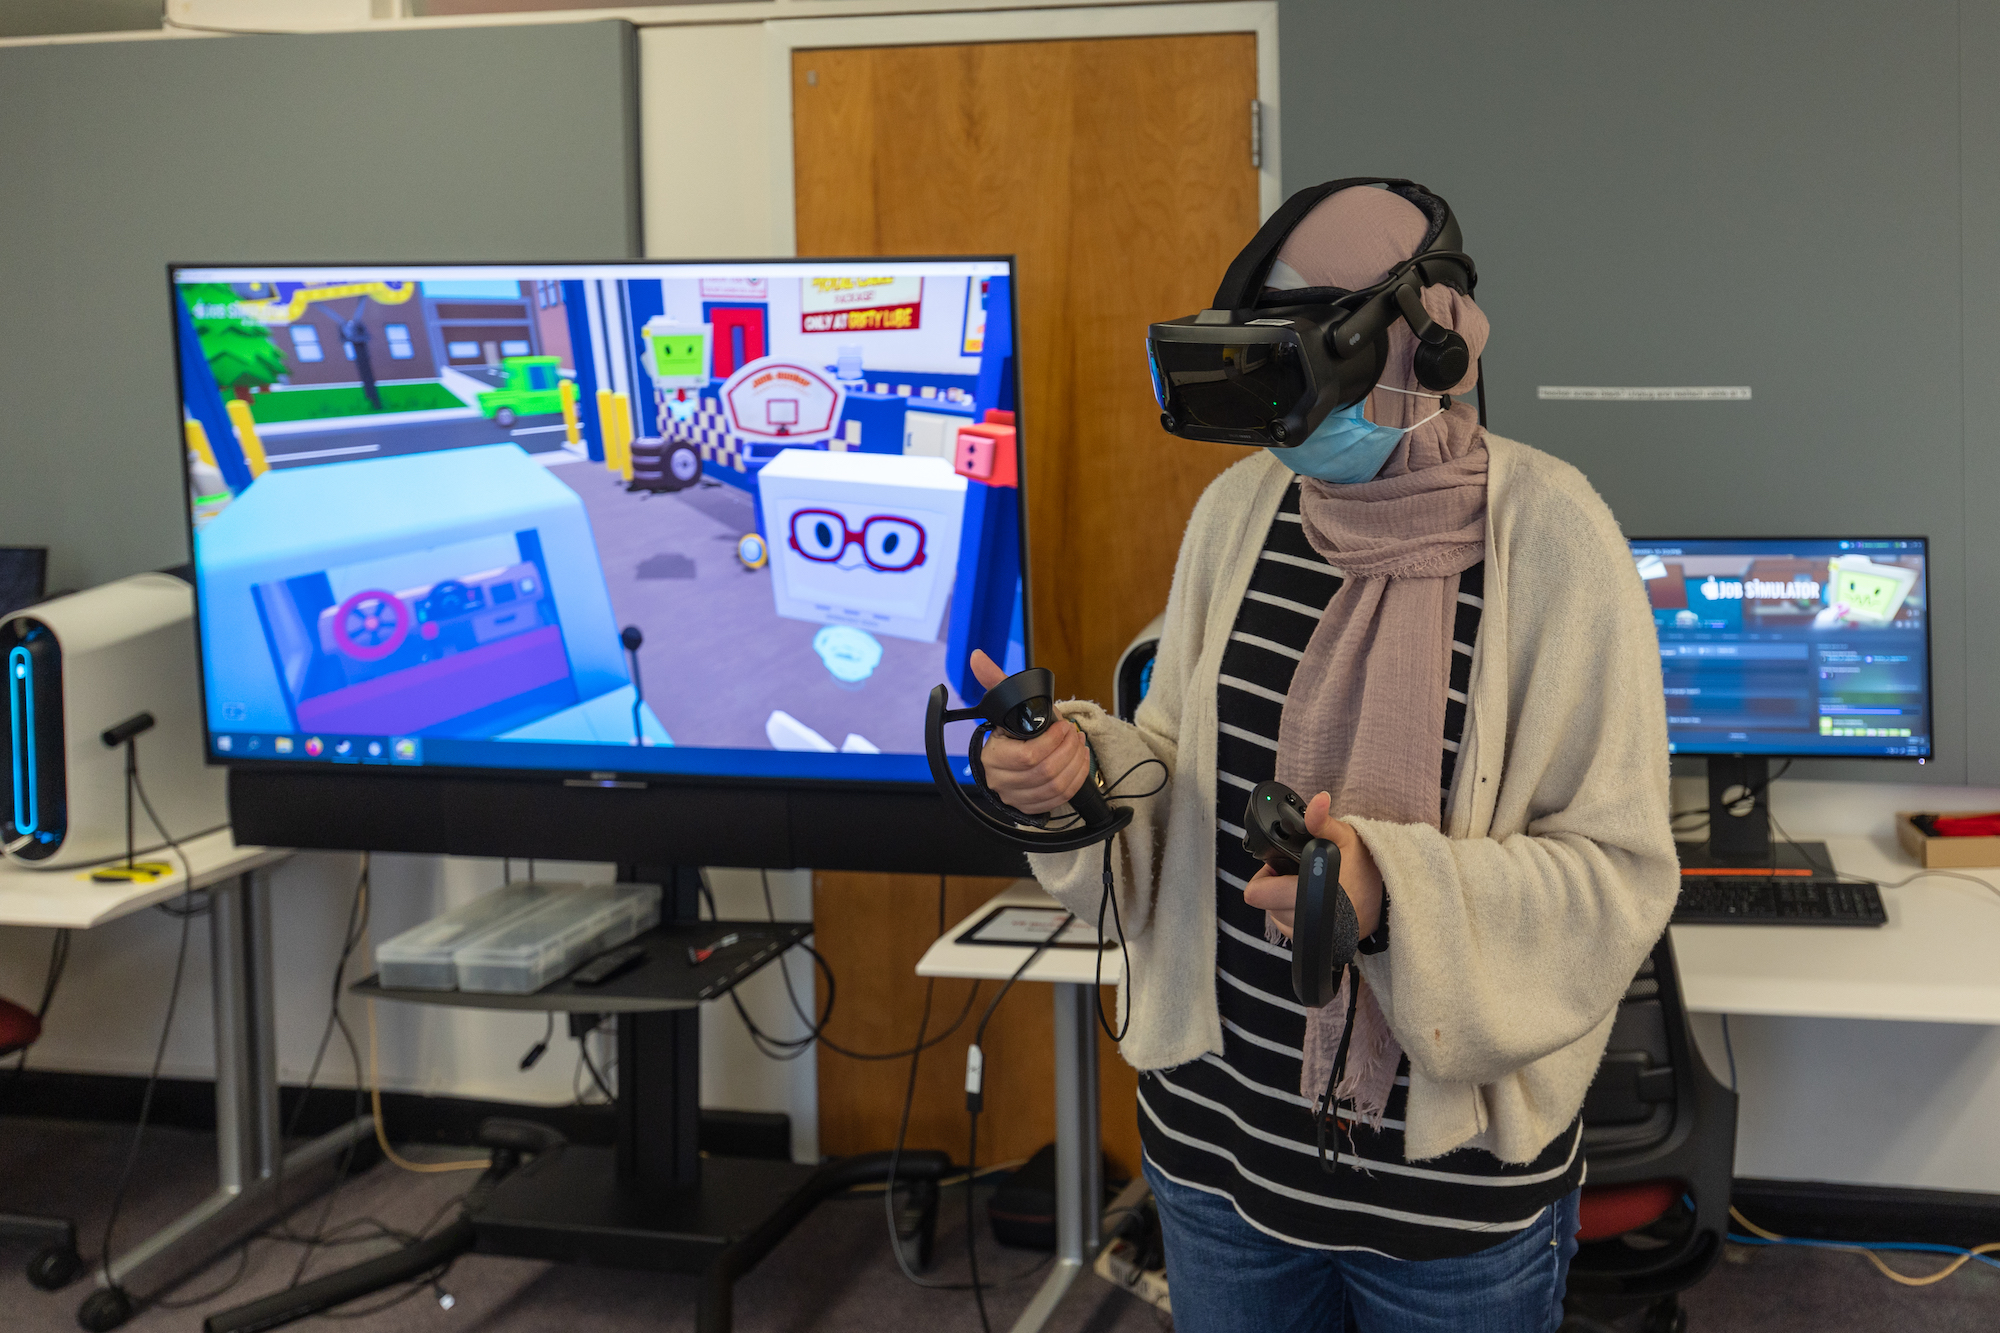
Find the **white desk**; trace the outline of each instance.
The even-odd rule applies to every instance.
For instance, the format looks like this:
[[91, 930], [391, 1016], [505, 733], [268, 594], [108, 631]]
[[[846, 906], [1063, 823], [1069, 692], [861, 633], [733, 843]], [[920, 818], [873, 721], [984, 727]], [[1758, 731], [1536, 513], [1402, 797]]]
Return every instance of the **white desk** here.
[[[145, 859], [169, 863], [173, 873], [149, 884], [92, 882], [86, 870], [32, 870], [9, 863], [0, 867], [0, 925], [86, 929], [145, 909], [190, 889], [208, 889], [216, 1066], [218, 1187], [208, 1199], [112, 1261], [108, 1284], [142, 1302], [175, 1286], [243, 1237], [298, 1207], [330, 1183], [333, 1165], [348, 1146], [372, 1134], [372, 1121], [362, 1117], [287, 1154], [281, 1153], [269, 890], [259, 871], [291, 855], [287, 849], [237, 846], [227, 829], [185, 843], [191, 883], [171, 850]], [[149, 1023], [154, 1011], [137, 1000]]]
[[[172, 874], [149, 884], [93, 882], [89, 871], [102, 867], [46, 871], [30, 869], [12, 862], [0, 862], [0, 925], [88, 929], [180, 896], [186, 886], [179, 858], [169, 849], [143, 858], [173, 867]], [[283, 849], [237, 846], [230, 831], [226, 829], [181, 844], [199, 890], [226, 878], [238, 877], [285, 859], [291, 853]]]
[[[1101, 1246], [1102, 1162], [1094, 985], [1114, 985], [1122, 975], [1122, 955], [1115, 945], [1101, 956], [1091, 949], [1050, 948], [1025, 971], [1020, 980], [1053, 984], [1055, 1007], [1057, 1246], [1055, 1268], [1013, 1326], [1013, 1333], [1037, 1333], [1078, 1275], [1088, 1270]], [[1017, 947], [958, 943], [959, 936], [997, 907], [1007, 905], [1059, 906], [1036, 882], [1024, 879], [1016, 882], [956, 925], [930, 948], [916, 966], [917, 975], [1006, 981], [1031, 951], [1030, 945]]]
[[[1888, 923], [1880, 929], [1761, 925], [1675, 926], [1672, 930], [1684, 1001], [1690, 1011], [1728, 1014], [2000, 1025], [2000, 895], [1956, 879], [1928, 876], [1899, 889], [1881, 890]], [[1837, 870], [1885, 882], [1899, 881], [1921, 869], [1889, 838], [1825, 837]], [[2000, 885], [2000, 867], [1954, 871]]]

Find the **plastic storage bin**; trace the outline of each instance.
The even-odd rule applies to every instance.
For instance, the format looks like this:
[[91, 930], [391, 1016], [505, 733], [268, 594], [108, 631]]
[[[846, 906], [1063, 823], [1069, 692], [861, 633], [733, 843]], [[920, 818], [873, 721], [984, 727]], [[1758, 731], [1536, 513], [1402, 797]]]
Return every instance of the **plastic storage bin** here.
[[380, 983], [383, 987], [452, 990], [458, 985], [453, 956], [460, 946], [543, 905], [552, 893], [576, 886], [525, 882], [507, 885], [400, 934], [376, 947], [375, 957]]
[[626, 942], [659, 921], [661, 894], [660, 886], [618, 883], [594, 885], [553, 895], [525, 914], [509, 920], [462, 944], [453, 956], [459, 990], [511, 994], [531, 993], [559, 978], [599, 952]]

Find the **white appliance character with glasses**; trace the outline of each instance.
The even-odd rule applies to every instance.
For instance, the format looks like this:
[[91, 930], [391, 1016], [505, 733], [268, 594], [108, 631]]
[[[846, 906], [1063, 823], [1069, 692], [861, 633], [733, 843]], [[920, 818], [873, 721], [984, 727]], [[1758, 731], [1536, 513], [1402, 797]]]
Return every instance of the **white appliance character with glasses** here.
[[957, 565], [967, 481], [942, 458], [786, 448], [759, 472], [758, 481], [763, 526], [770, 543], [774, 600], [778, 615], [816, 623], [854, 625], [872, 633], [934, 643], [941, 633]]

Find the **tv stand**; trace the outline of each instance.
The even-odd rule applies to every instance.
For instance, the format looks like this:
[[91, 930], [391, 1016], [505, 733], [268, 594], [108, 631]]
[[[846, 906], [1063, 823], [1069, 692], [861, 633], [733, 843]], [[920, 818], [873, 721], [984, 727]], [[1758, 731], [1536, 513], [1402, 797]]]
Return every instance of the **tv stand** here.
[[[617, 1015], [616, 1147], [565, 1146], [540, 1154], [500, 1181], [482, 1205], [467, 1211], [465, 1247], [476, 1253], [697, 1274], [702, 1277], [695, 1322], [696, 1333], [729, 1333], [734, 1283], [785, 1237], [817, 1204], [837, 1191], [886, 1179], [889, 1153], [874, 1153], [811, 1165], [699, 1153], [699, 1004], [725, 994], [811, 933], [811, 922], [700, 921], [698, 868], [621, 867], [620, 879], [663, 885], [662, 923], [637, 941], [649, 946], [645, 963], [597, 988], [583, 988], [565, 980], [526, 995], [384, 988], [373, 975], [353, 985], [355, 993], [379, 999], [480, 1008]], [[208, 1333], [267, 1328], [363, 1297], [408, 1275], [384, 1275], [378, 1262], [351, 1270], [353, 1282], [331, 1284], [312, 1309], [287, 1306], [287, 1319], [274, 1322], [252, 1303], [207, 1320]], [[944, 1152], [905, 1151], [897, 1178], [928, 1187], [922, 1227], [936, 1222], [936, 1185], [951, 1169]], [[700, 967], [689, 966], [686, 950], [732, 932], [760, 946], [749, 954], [736, 950]]]

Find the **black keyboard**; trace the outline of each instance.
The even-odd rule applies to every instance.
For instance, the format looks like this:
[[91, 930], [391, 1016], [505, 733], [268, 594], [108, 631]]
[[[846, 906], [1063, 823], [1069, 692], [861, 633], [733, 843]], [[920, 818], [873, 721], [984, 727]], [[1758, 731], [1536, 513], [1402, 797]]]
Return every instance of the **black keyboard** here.
[[1676, 924], [1757, 924], [1855, 926], [1882, 926], [1887, 922], [1877, 885], [1793, 877], [1744, 875], [1710, 876], [1683, 874], [1680, 896], [1671, 919]]

